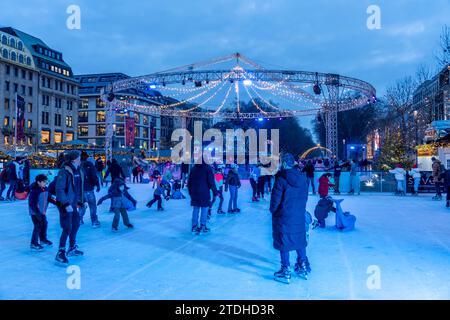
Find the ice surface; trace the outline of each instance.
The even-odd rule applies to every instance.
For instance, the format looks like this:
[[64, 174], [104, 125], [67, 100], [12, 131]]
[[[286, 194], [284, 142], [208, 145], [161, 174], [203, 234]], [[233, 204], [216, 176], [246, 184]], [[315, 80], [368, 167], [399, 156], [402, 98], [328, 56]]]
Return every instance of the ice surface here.
[[[334, 229], [334, 213], [327, 220], [327, 230], [312, 230], [307, 250], [313, 271], [307, 281], [294, 277], [290, 285], [273, 281], [273, 273], [279, 269], [279, 254], [272, 246], [271, 229], [271, 216], [268, 210], [269, 199], [252, 204], [249, 184], [245, 181], [238, 198], [242, 214], [217, 216], [215, 212], [210, 223], [211, 234], [196, 236], [190, 233], [191, 213], [189, 199], [164, 201], [165, 212], [156, 211], [156, 204], [151, 210], [144, 206], [153, 193], [150, 185], [130, 185], [132, 193], [139, 201], [137, 210], [129, 213], [134, 230], [127, 230], [121, 222], [117, 235], [111, 232], [112, 214], [107, 212], [109, 200], [99, 207], [101, 229], [91, 229], [88, 212], [78, 234], [78, 243], [86, 256], [79, 258], [69, 258], [70, 264], [79, 266], [81, 271], [81, 290], [69, 290], [66, 284], [69, 275], [64, 267], [56, 266], [54, 262], [60, 230], [57, 211], [53, 207], [48, 211], [49, 227], [49, 239], [55, 243], [53, 248], [46, 248], [44, 252], [31, 252], [29, 247], [32, 225], [26, 202], [0, 203], [0, 299], [450, 299], [450, 210], [444, 209], [444, 201], [434, 202], [429, 195], [399, 198], [389, 194], [364, 194], [360, 196], [343, 196], [343, 209], [357, 216], [356, 231], [342, 233]], [[367, 283], [371, 274], [366, 273], [370, 265], [380, 269], [380, 289], [369, 289]], [[310, 196], [307, 209], [312, 213], [318, 197]], [[227, 209], [228, 197], [226, 193], [223, 209]]]

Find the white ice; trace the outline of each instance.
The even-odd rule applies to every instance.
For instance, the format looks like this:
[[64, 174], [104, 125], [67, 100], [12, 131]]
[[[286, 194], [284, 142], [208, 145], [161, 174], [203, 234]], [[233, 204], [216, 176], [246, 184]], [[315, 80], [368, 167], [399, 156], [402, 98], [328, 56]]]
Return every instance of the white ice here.
[[[342, 233], [334, 229], [334, 213], [327, 220], [327, 229], [311, 231], [310, 243], [307, 249], [312, 268], [308, 281], [293, 277], [291, 284], [287, 285], [273, 281], [273, 273], [279, 269], [279, 253], [272, 247], [271, 216], [268, 210], [269, 199], [252, 204], [249, 184], [245, 181], [238, 198], [241, 214], [220, 216], [214, 215], [209, 225], [212, 231], [209, 235], [194, 236], [190, 233], [191, 213], [189, 199], [164, 201], [164, 212], [144, 207], [153, 192], [150, 185], [131, 185], [131, 192], [139, 202], [137, 210], [129, 213], [134, 230], [126, 230], [121, 221], [119, 234], [111, 233], [112, 214], [107, 212], [109, 200], [99, 207], [101, 229], [91, 229], [88, 212], [78, 234], [78, 244], [85, 254], [82, 258], [70, 258], [70, 264], [79, 266], [81, 273], [81, 289], [68, 289], [66, 268], [54, 264], [60, 229], [57, 211], [53, 207], [48, 211], [49, 239], [54, 242], [54, 248], [46, 248], [44, 252], [31, 252], [29, 247], [32, 224], [28, 213], [26, 201], [0, 204], [0, 299], [450, 299], [450, 210], [444, 209], [444, 201], [434, 202], [429, 195], [399, 198], [389, 194], [364, 194], [360, 196], [344, 196], [343, 208], [357, 216], [356, 231]], [[309, 196], [308, 211], [313, 212], [317, 197]], [[227, 208], [227, 194], [223, 209]], [[379, 287], [374, 281], [379, 276]]]

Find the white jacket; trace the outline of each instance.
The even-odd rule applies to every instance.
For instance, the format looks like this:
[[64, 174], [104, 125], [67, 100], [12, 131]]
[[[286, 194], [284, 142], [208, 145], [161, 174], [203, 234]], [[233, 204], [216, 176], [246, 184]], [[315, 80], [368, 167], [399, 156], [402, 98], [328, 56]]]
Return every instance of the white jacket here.
[[414, 179], [419, 178], [421, 178], [420, 169], [416, 168], [414, 168], [409, 171], [409, 175], [413, 177]]
[[395, 179], [398, 180], [405, 180], [406, 175], [406, 171], [402, 168], [396, 168], [392, 170], [389, 170], [390, 173], [395, 174]]

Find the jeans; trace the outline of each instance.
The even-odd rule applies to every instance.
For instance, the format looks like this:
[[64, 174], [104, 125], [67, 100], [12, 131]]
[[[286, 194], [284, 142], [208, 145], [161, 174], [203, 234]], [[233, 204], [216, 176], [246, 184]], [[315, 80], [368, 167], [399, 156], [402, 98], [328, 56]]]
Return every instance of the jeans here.
[[253, 198], [256, 198], [258, 191], [257, 182], [254, 180], [256, 179], [250, 178], [250, 181], [252, 189], [253, 194], [252, 195]]
[[[86, 191], [84, 194], [84, 198], [87, 202], [89, 207], [91, 220], [92, 223], [97, 222], [98, 222], [97, 210], [96, 197], [94, 191]], [[86, 208], [81, 208], [80, 211], [80, 216], [81, 220], [83, 218], [86, 211]]]
[[312, 190], [314, 195], [315, 194], [315, 190], [314, 177], [307, 177], [307, 182], [308, 188], [308, 190], [311, 183], [312, 186]]
[[62, 229], [62, 233], [60, 238], [59, 247], [61, 249], [66, 249], [67, 238], [69, 238], [69, 243], [70, 247], [74, 247], [76, 243], [76, 237], [80, 224], [80, 218], [76, 206], [72, 206], [73, 212], [68, 212], [64, 209], [58, 208], [60, 216], [60, 224]]
[[339, 190], [340, 180], [340, 176], [334, 176], [335, 188], [334, 186], [335, 193], [339, 193], [340, 192]]
[[418, 193], [419, 189], [419, 186], [421, 178], [414, 178], [414, 192]]
[[207, 216], [208, 211], [208, 207], [193, 207], [192, 222], [192, 227], [198, 226], [199, 215], [199, 211], [201, 211], [200, 222], [201, 226], [206, 226]]
[[404, 192], [404, 181], [402, 180], [397, 180], [397, 191], [400, 192]]
[[219, 198], [219, 203], [218, 210], [222, 210], [222, 206], [224, 201], [223, 193], [223, 189], [221, 186], [218, 191], [218, 192], [217, 196], [214, 196], [210, 207], [211, 209], [215, 202], [217, 197]]
[[229, 186], [230, 196], [229, 202], [228, 205], [228, 211], [236, 210], [237, 208], [238, 186]]
[[[281, 264], [284, 267], [290, 267], [289, 251], [282, 250], [281, 252], [280, 250]], [[301, 249], [297, 250], [296, 249], [297, 255], [297, 263], [299, 263], [299, 264], [306, 261], [307, 259], [306, 252], [306, 248]]]
[[151, 207], [155, 202], [158, 202], [158, 209], [161, 209], [162, 207], [162, 199], [160, 195], [154, 195], [154, 198], [150, 201], [147, 203], [147, 206]]
[[32, 234], [31, 243], [35, 245], [39, 244], [38, 240], [42, 241], [47, 240], [47, 230], [48, 222], [45, 215], [31, 215], [31, 218], [34, 226]]
[[123, 222], [125, 226], [129, 226], [130, 224], [130, 223], [127, 211], [125, 208], [115, 208], [113, 209], [114, 215], [112, 226], [113, 228], [117, 228], [119, 224], [120, 219], [120, 215], [122, 216]]
[[355, 193], [360, 194], [360, 186], [359, 175], [350, 175], [350, 184], [351, 192]]
[[4, 196], [3, 195], [4, 190], [6, 189], [6, 185], [4, 181], [0, 180], [0, 197]]
[[11, 180], [9, 183], [9, 187], [7, 193], [7, 198], [15, 198], [15, 193], [17, 186], [17, 180]]

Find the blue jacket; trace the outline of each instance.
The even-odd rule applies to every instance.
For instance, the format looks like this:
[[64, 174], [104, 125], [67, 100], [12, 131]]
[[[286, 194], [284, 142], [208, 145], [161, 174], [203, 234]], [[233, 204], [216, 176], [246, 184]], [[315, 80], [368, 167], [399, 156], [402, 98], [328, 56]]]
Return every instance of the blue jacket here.
[[[123, 180], [119, 178], [116, 178], [111, 186], [108, 190], [108, 194], [103, 197], [99, 200], [97, 205], [100, 205], [103, 201], [107, 199], [111, 199], [111, 209], [120, 209], [122, 208], [127, 209], [127, 200], [131, 201], [135, 207], [137, 202], [128, 192], [128, 188]], [[124, 186], [124, 191], [120, 190], [120, 186]]]
[[296, 169], [290, 169], [288, 170], [281, 170], [276, 176], [275, 182], [272, 191], [270, 205], [270, 211], [272, 215], [273, 247], [278, 250], [288, 251], [302, 249], [306, 247], [306, 238], [305, 217], [306, 205], [308, 197], [308, 189], [306, 180], [306, 176]]
[[45, 188], [40, 188], [35, 181], [30, 188], [30, 192], [28, 200], [29, 212], [30, 215], [38, 215], [36, 216], [42, 215], [46, 213], [49, 203], [57, 204], [56, 202], [52, 197], [47, 187]]

